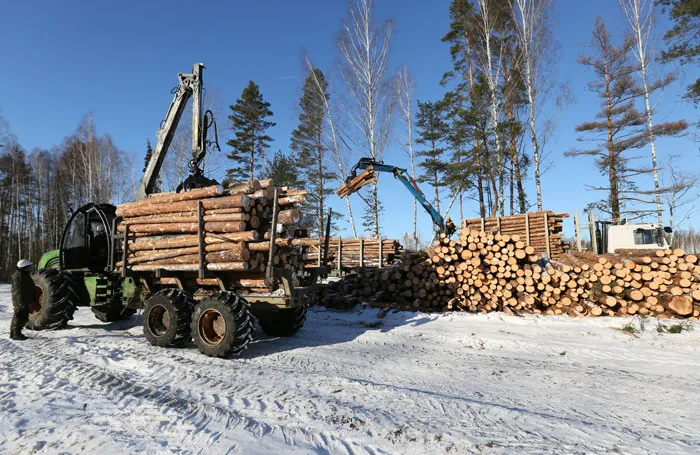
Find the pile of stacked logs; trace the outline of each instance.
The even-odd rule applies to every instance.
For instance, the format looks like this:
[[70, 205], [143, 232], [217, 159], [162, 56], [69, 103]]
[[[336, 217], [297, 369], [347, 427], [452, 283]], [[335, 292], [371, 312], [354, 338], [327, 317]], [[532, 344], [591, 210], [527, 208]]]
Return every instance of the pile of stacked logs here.
[[[197, 272], [202, 264], [207, 272], [229, 272], [231, 282], [252, 292], [271, 291], [264, 274], [268, 261], [273, 202], [275, 191], [270, 180], [261, 180], [238, 185], [225, 190], [219, 185], [178, 193], [156, 193], [143, 200], [117, 206], [116, 214], [122, 218], [117, 230], [126, 235], [124, 260], [117, 263], [118, 268], [126, 267], [134, 272], [148, 272], [158, 270], [180, 272]], [[294, 239], [288, 238], [286, 230], [293, 231], [301, 217], [301, 212], [297, 205], [303, 201], [304, 191], [282, 188], [277, 190], [278, 216], [278, 237], [273, 258], [275, 265], [286, 268], [303, 267], [303, 249], [291, 245]], [[204, 244], [204, 255], [200, 257], [200, 237]]]
[[479, 230], [485, 232], [512, 235], [518, 235], [525, 244], [533, 247], [536, 253], [546, 253], [551, 259], [557, 259], [569, 250], [570, 246], [562, 241], [563, 219], [570, 215], [563, 213], [556, 214], [551, 211], [543, 211], [503, 217], [479, 218], [463, 220], [462, 225], [462, 231]]
[[681, 250], [667, 250], [599, 256], [577, 253], [562, 255], [560, 261], [549, 261], [524, 242], [519, 235], [493, 234], [473, 230], [463, 232], [456, 242], [443, 236], [437, 245], [428, 252], [428, 257], [408, 256], [388, 269], [378, 271], [366, 270], [352, 278], [335, 283], [328, 296], [346, 304], [364, 302], [372, 305], [414, 310], [526, 313], [580, 316], [606, 316], [645, 315], [659, 317], [681, 317], [698, 318], [700, 314], [700, 265], [697, 256], [684, 254]]
[[[400, 255], [401, 245], [394, 239], [375, 239], [329, 238], [327, 264], [330, 268], [345, 270], [359, 268], [381, 268], [390, 265]], [[300, 240], [303, 245], [308, 247], [305, 262], [307, 268], [319, 266], [319, 251], [323, 260], [324, 239], [315, 238]]]

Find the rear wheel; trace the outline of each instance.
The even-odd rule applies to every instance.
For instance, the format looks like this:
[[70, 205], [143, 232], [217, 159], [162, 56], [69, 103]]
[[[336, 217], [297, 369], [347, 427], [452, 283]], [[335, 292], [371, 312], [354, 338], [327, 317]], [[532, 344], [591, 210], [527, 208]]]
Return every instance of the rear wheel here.
[[252, 339], [254, 325], [248, 302], [234, 293], [226, 292], [218, 292], [204, 299], [197, 304], [192, 317], [191, 328], [192, 336], [200, 352], [208, 356], [223, 358], [240, 355], [245, 350]]
[[191, 340], [190, 329], [191, 318], [194, 302], [191, 296], [185, 292], [175, 289], [166, 289], [157, 292], [148, 299], [144, 307], [143, 318], [144, 335], [152, 345], [164, 347], [182, 347]]
[[61, 271], [54, 269], [43, 269], [32, 275], [36, 292], [35, 298], [30, 307], [29, 319], [27, 323], [27, 328], [33, 330], [60, 329], [66, 326], [68, 321], [72, 319], [77, 305], [76, 296], [71, 287], [68, 277]]
[[289, 337], [295, 335], [303, 326], [305, 322], [307, 314], [307, 310], [305, 306], [288, 309], [282, 309], [268, 313], [259, 320], [261, 328], [267, 335], [279, 337]]

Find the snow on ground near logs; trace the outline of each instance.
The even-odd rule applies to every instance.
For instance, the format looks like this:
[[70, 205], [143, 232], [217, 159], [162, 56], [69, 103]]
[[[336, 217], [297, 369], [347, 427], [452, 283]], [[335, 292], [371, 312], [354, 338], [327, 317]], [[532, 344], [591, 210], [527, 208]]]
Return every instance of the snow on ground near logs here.
[[631, 320], [602, 318], [575, 320], [564, 317], [510, 317], [502, 315], [391, 313], [379, 319], [374, 308], [344, 313], [317, 308], [310, 310], [307, 325], [292, 339], [275, 339], [256, 331], [256, 341], [241, 359], [207, 359], [194, 348], [166, 349], [149, 346], [142, 334], [140, 315], [127, 322], [104, 324], [96, 320], [89, 309], [80, 307], [68, 330], [26, 333], [33, 339], [19, 343], [8, 340], [11, 305], [9, 286], [0, 284], [0, 453], [95, 453], [106, 454], [139, 453], [326, 454], [603, 453], [646, 454], [700, 453], [700, 329], [679, 334], [657, 334], [653, 322], [637, 337], [615, 330]]

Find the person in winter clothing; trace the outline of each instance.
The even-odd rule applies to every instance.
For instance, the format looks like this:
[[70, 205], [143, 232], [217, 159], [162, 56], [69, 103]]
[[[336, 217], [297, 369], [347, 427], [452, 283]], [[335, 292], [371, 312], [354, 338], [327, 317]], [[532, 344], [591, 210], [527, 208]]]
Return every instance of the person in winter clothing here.
[[28, 320], [30, 308], [36, 297], [36, 292], [34, 282], [31, 275], [33, 262], [23, 259], [17, 262], [17, 268], [12, 277], [12, 298], [14, 310], [10, 331], [10, 338], [14, 340], [24, 340], [28, 338], [21, 333]]

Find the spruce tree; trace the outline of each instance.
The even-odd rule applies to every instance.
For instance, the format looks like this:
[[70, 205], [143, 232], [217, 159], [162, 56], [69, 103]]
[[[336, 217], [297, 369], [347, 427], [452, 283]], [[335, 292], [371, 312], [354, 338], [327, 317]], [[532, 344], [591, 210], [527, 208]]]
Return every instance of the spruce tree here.
[[324, 143], [324, 120], [326, 116], [325, 110], [329, 96], [327, 89], [328, 84], [322, 72], [318, 69], [313, 69], [314, 74], [309, 74], [305, 80], [299, 104], [300, 111], [298, 127], [292, 132], [290, 148], [295, 152], [298, 158], [297, 167], [308, 191], [304, 206], [314, 217], [314, 224], [320, 236], [324, 236], [326, 197], [332, 193], [333, 189], [329, 187], [329, 181], [337, 179], [337, 175], [330, 171], [326, 163], [326, 155], [328, 150]]
[[[144, 167], [142, 172], [145, 172], [151, 159], [153, 152], [153, 150], [149, 140], [147, 138], [147, 147], [144, 159]], [[152, 193], [159, 193], [162, 191], [161, 188], [162, 182], [160, 177], [158, 177], [152, 189]]]
[[226, 143], [233, 148], [228, 157], [234, 162], [236, 166], [227, 170], [226, 174], [228, 183], [236, 181], [255, 180], [255, 172], [267, 167], [266, 151], [272, 138], [265, 133], [270, 127], [276, 124], [266, 119], [274, 114], [270, 109], [270, 103], [264, 100], [258, 85], [251, 80], [236, 103], [229, 106], [232, 112], [230, 118], [235, 137]]
[[448, 162], [443, 145], [449, 134], [449, 126], [445, 118], [446, 116], [445, 106], [442, 101], [430, 102], [424, 102], [418, 101], [418, 112], [416, 118], [417, 144], [424, 144], [427, 148], [418, 152], [418, 156], [425, 157], [419, 165], [424, 171], [417, 181], [422, 182], [427, 182], [434, 188], [436, 209], [440, 213], [440, 197], [439, 192], [441, 187], [446, 186], [443, 176], [447, 168]]
[[264, 173], [265, 178], [269, 178], [272, 179], [274, 186], [302, 187], [303, 183], [299, 178], [299, 170], [296, 164], [296, 158], [285, 155], [281, 150], [278, 150], [271, 161], [267, 163]]

